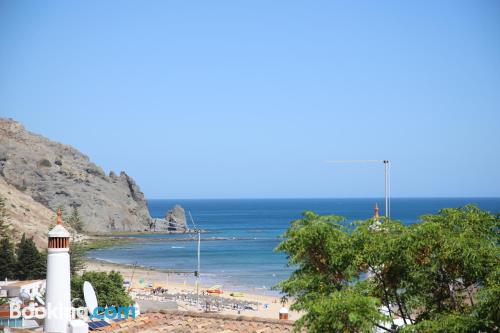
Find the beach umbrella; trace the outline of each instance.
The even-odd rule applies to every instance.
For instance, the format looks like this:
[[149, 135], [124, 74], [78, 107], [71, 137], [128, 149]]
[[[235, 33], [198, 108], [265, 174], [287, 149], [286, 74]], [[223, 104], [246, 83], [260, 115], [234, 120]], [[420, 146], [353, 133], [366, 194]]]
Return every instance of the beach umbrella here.
[[211, 287], [210, 286], [209, 290], [215, 290], [223, 288], [222, 287], [222, 285], [215, 285]]

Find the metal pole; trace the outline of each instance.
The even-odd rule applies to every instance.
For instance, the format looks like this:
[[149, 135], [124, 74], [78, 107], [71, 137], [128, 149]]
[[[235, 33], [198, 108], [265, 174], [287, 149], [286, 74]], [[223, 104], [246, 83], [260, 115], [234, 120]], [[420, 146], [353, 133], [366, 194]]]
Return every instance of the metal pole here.
[[388, 218], [389, 218], [388, 199], [388, 167], [389, 163], [388, 159], [383, 161], [384, 165], [384, 187], [385, 207], [385, 217]]
[[198, 308], [199, 306], [199, 288], [200, 270], [200, 252], [201, 234], [200, 229], [198, 229], [198, 238], [197, 257], [197, 271], [196, 284], [197, 302]]
[[388, 166], [388, 215], [390, 219], [391, 213], [391, 196], [392, 198], [391, 189], [391, 176], [390, 163]]
[[388, 218], [390, 217], [390, 198], [389, 200], [390, 194], [389, 166], [390, 160], [334, 160], [332, 161], [325, 161], [328, 163], [335, 164], [344, 163], [348, 164], [353, 163], [377, 163], [384, 162], [384, 189], [385, 209], [385, 217]]

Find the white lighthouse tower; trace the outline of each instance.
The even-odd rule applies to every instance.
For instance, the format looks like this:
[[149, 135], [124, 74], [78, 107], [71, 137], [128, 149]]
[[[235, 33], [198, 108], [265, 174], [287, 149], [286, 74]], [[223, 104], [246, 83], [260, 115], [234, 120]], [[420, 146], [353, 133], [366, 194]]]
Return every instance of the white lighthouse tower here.
[[47, 266], [46, 295], [45, 299], [47, 314], [44, 324], [44, 332], [55, 333], [66, 333], [70, 331], [68, 327], [71, 317], [71, 298], [70, 275], [70, 268], [69, 245], [70, 233], [62, 226], [62, 213], [59, 208], [57, 215], [57, 224], [48, 234], [48, 253]]

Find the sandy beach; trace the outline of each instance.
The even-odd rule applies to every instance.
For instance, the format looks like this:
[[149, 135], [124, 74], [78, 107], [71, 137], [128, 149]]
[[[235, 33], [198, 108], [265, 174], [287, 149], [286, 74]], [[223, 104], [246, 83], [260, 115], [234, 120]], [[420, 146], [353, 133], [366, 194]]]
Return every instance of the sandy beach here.
[[[187, 276], [187, 274], [166, 272], [142, 267], [118, 264], [98, 260], [86, 259], [86, 266], [84, 271], [93, 271], [108, 272], [113, 270], [118, 271], [123, 275], [125, 281], [128, 281], [132, 290], [162, 287], [168, 289], [168, 293], [176, 293], [187, 294], [196, 292], [196, 286], [191, 275]], [[237, 310], [231, 310], [225, 309], [219, 312], [222, 314], [237, 314], [254, 317], [278, 319], [279, 315], [279, 311], [282, 306], [280, 297], [250, 293], [244, 293], [241, 297], [235, 299], [259, 303], [257, 310], [240, 310], [239, 314]], [[197, 309], [185, 304], [179, 303], [179, 310], [193, 311]], [[224, 293], [220, 297], [230, 299], [234, 299], [230, 294], [233, 291], [222, 288]], [[289, 320], [295, 320], [299, 318], [300, 314], [293, 311], [289, 311]], [[213, 286], [203, 284], [203, 275], [199, 289], [201, 293]], [[157, 310], [162, 309], [162, 303], [158, 302]], [[284, 305], [289, 308], [290, 302]]]

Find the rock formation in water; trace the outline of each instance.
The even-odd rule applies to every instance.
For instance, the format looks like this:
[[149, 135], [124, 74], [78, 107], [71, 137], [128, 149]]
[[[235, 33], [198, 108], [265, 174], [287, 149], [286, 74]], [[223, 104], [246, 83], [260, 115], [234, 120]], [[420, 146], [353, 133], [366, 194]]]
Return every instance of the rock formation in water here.
[[168, 232], [190, 232], [194, 231], [188, 228], [185, 211], [181, 206], [177, 204], [170, 210], [166, 214], [165, 218], [156, 218], [152, 220], [151, 227], [151, 231]]
[[66, 207], [69, 212], [70, 207], [77, 207], [82, 218], [84, 231], [97, 233], [117, 231], [142, 231], [149, 230], [151, 219], [144, 196], [135, 181], [123, 171], [118, 175], [111, 171], [108, 177], [101, 168], [90, 161], [88, 157], [73, 147], [52, 141], [44, 137], [29, 132], [19, 123], [10, 119], [0, 118], [0, 177], [12, 191], [16, 190], [29, 197], [40, 204], [54, 211], [60, 206]]
[[188, 229], [186, 221], [186, 217], [185, 210], [179, 205], [175, 205], [174, 208], [167, 212], [165, 219], [168, 225], [168, 230], [171, 231], [185, 231]]

